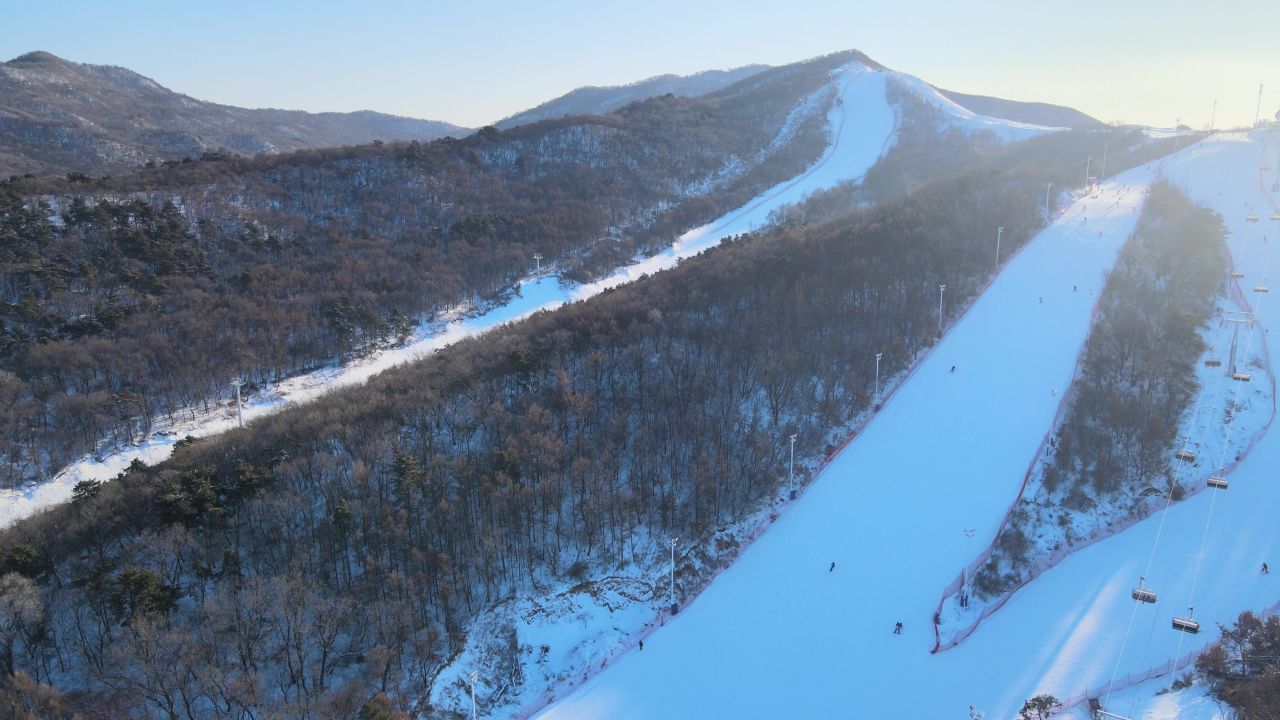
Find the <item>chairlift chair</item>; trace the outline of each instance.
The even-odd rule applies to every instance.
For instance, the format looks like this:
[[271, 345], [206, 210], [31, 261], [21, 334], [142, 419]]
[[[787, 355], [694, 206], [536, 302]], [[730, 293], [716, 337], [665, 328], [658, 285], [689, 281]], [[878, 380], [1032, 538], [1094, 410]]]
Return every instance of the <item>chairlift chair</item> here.
[[1222, 360], [1215, 358], [1209, 358], [1204, 361], [1204, 366], [1214, 368], [1222, 366]]
[[1172, 628], [1176, 630], [1192, 634], [1198, 634], [1201, 625], [1193, 617], [1193, 612], [1194, 608], [1191, 607], [1187, 617], [1174, 617], [1172, 620]]
[[1182, 449], [1175, 452], [1175, 459], [1186, 462], [1194, 462], [1196, 459], [1196, 455], [1193, 451]]
[[1259, 222], [1259, 217], [1256, 215], [1249, 215], [1245, 217], [1247, 222], [1255, 222], [1253, 223]]
[[1246, 372], [1236, 372], [1231, 375], [1233, 380], [1241, 382], [1251, 382], [1251, 374]]
[[1140, 578], [1138, 585], [1132, 591], [1132, 597], [1134, 600], [1150, 604], [1157, 603], [1157, 595], [1155, 591], [1148, 588], [1144, 587], [1145, 578]]
[[1210, 476], [1207, 481], [1207, 487], [1214, 489], [1226, 490], [1229, 484], [1223, 471], [1220, 471], [1219, 474]]
[[1264, 284], [1260, 284], [1254, 287], [1254, 291], [1257, 293], [1269, 293], [1269, 287]]
[[[1270, 215], [1270, 220], [1280, 222], [1280, 213]], [[1273, 186], [1273, 191], [1278, 191], [1277, 188]]]
[[1232, 271], [1229, 276], [1234, 279], [1240, 279], [1244, 277], [1244, 272], [1240, 271]]

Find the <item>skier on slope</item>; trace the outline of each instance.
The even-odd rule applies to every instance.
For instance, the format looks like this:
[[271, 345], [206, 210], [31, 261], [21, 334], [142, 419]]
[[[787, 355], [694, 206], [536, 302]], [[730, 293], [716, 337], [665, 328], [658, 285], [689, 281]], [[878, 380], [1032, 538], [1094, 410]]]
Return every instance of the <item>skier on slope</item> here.
[[833, 571], [836, 565], [837, 564], [833, 561], [832, 561], [829, 568], [829, 572]]
[[1264, 574], [1269, 574], [1269, 569], [1268, 565], [1265, 561], [1261, 566], [1261, 573]]
[[895, 624], [894, 631], [893, 629], [894, 634], [902, 634], [903, 624], [900, 620]]

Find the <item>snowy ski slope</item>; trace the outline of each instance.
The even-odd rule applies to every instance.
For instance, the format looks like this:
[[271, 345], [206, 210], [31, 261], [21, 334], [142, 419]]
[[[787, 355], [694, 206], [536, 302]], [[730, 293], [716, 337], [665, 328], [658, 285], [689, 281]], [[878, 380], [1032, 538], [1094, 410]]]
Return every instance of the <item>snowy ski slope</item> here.
[[[729, 237], [765, 226], [773, 210], [798, 202], [812, 192], [861, 178], [895, 140], [895, 112], [885, 97], [886, 76], [902, 74], [871, 70], [853, 62], [832, 72], [832, 83], [840, 97], [827, 114], [833, 138], [823, 156], [803, 173], [771, 189], [740, 208], [711, 223], [685, 233], [669, 249], [621, 268], [600, 281], [582, 285], [564, 282], [548, 273], [520, 282], [512, 300], [475, 317], [465, 317], [462, 308], [454, 312], [454, 317], [419, 329], [407, 345], [382, 351], [339, 367], [329, 367], [282, 381], [245, 398], [244, 417], [246, 421], [274, 412], [292, 403], [309, 401], [334, 388], [361, 383], [387, 368], [426, 356], [454, 342], [545, 309], [550, 310], [565, 303], [588, 298], [608, 288], [675, 266], [680, 258], [691, 257]], [[153, 435], [137, 445], [116, 449], [97, 457], [89, 454], [47, 483], [13, 490], [0, 490], [0, 526], [7, 525], [42, 508], [68, 500], [75, 484], [83, 479], [108, 480], [119, 474], [136, 458], [152, 465], [168, 457], [175, 442], [183, 436], [207, 437], [236, 427], [234, 407], [226, 402], [211, 412], [185, 411], [171, 421], [157, 420]], [[956, 123], [975, 132], [1004, 124], [1025, 132], [1023, 124], [977, 116], [956, 106]]]
[[[631, 652], [544, 713], [544, 718], [848, 717], [964, 717], [972, 704], [992, 718], [1012, 718], [1026, 697], [1044, 691], [1066, 698], [1168, 662], [1213, 640], [1216, 621], [1230, 622], [1241, 609], [1263, 609], [1280, 598], [1280, 580], [1257, 573], [1280, 537], [1280, 486], [1271, 475], [1280, 464], [1280, 437], [1270, 431], [1236, 469], [1227, 492], [1204, 492], [1160, 514], [1073, 555], [1022, 590], [960, 647], [932, 656], [932, 618], [938, 593], [992, 536], [1058, 406], [1051, 389], [1064, 387], [1089, 329], [1090, 306], [1139, 212], [1144, 186], [1160, 171], [1223, 214], [1231, 230], [1230, 247], [1250, 289], [1266, 274], [1270, 242], [1280, 230], [1257, 177], [1265, 136], [1216, 136], [1154, 166], [1132, 169], [1071, 206], [1012, 261], [858, 438], [831, 463], [801, 500], [681, 613], [647, 639], [644, 652]], [[1174, 632], [1169, 621], [1192, 604], [1205, 629], [1197, 637]], [[1144, 571], [1162, 603], [1136, 608], [1128, 593]], [[1256, 307], [1263, 328], [1273, 324], [1276, 311], [1263, 294]], [[1261, 223], [1245, 223], [1246, 204], [1261, 216]], [[891, 633], [895, 620], [906, 624], [902, 636]]]

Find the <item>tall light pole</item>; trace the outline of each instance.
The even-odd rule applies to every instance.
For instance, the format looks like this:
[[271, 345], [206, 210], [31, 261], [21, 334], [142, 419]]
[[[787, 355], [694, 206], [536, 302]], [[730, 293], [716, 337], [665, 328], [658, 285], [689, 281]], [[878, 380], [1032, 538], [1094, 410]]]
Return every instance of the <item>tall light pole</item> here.
[[532, 257], [537, 264], [537, 272], [540, 273], [540, 262], [543, 257], [540, 253], [535, 253]]
[[476, 720], [477, 716], [477, 708], [475, 692], [475, 688], [478, 677], [478, 673], [473, 671], [469, 674], [471, 701], [472, 709], [471, 714], [472, 720]]
[[938, 320], [938, 326], [939, 334], [941, 336], [943, 324], [943, 301], [946, 284], [939, 284], [939, 297]]
[[670, 567], [670, 575], [669, 596], [671, 613], [674, 614], [677, 612], [677, 606], [674, 597], [674, 557], [675, 549], [679, 541], [677, 537], [672, 537], [669, 542], [671, 554]]
[[879, 376], [880, 372], [880, 364], [883, 353], [875, 353], [875, 386], [874, 401], [877, 406], [879, 404], [880, 390]]
[[1047, 225], [1051, 219], [1050, 208], [1050, 193], [1052, 185], [1052, 182], [1048, 182], [1046, 187], [1045, 206], [1045, 221]]
[[1109, 142], [1104, 142], [1104, 151], [1102, 159], [1101, 171], [1098, 177], [1100, 181], [1105, 181], [1106, 177], [1106, 170]]
[[1180, 132], [1181, 122], [1181, 117], [1175, 117], [1175, 146], [1174, 151], [1175, 153], [1179, 150], [1180, 146], [1180, 142], [1181, 136]]
[[998, 226], [997, 231], [998, 229], [997, 240], [995, 258], [995, 264], [997, 271], [999, 267], [1000, 246], [1003, 229], [1003, 226]]
[[1261, 101], [1263, 93], [1263, 84], [1260, 83], [1258, 93], [1257, 106], [1255, 112], [1255, 119], [1252, 127], [1256, 127], [1260, 116], [1260, 109]]
[[234, 388], [236, 395], [236, 407], [237, 411], [238, 427], [243, 428], [242, 406], [241, 399], [241, 387], [245, 382], [239, 378], [234, 378], [229, 384]]
[[792, 433], [789, 437], [790, 443], [789, 476], [790, 494], [791, 499], [794, 499], [797, 495], [794, 478], [794, 450], [797, 434]]
[[1087, 192], [1090, 186], [1091, 156], [1088, 156], [1086, 162], [1085, 185], [1085, 191]]
[[1214, 131], [1216, 120], [1216, 107], [1218, 103], [1217, 98], [1213, 102], [1213, 107], [1211, 116], [1210, 133]]

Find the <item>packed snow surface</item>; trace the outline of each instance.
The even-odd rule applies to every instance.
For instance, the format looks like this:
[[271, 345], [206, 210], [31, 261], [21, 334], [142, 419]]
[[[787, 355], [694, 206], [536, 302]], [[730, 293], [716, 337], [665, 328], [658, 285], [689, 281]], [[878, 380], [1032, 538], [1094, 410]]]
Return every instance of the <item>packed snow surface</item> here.
[[[931, 655], [937, 594], [993, 535], [1058, 407], [1055, 391], [1066, 386], [1089, 329], [1091, 304], [1138, 216], [1146, 185], [1160, 172], [1226, 218], [1234, 261], [1251, 289], [1267, 273], [1275, 196], [1259, 184], [1258, 162], [1269, 136], [1260, 133], [1214, 136], [1160, 163], [1130, 170], [1073, 204], [1016, 256], [857, 439], [832, 462], [798, 503], [699, 596], [646, 641], [645, 651], [627, 654], [544, 713], [545, 718], [808, 717], [964, 717], [972, 704], [992, 718], [1013, 718], [1024, 699], [1043, 691], [1068, 699], [1134, 673], [1147, 673], [1213, 641], [1217, 622], [1231, 622], [1241, 609], [1264, 609], [1280, 597], [1280, 575], [1258, 573], [1280, 538], [1280, 486], [1271, 475], [1280, 463], [1280, 438], [1270, 430], [1230, 476], [1230, 491], [1205, 492], [1074, 554], [1020, 591], [967, 641], [951, 651]], [[1136, 607], [1129, 592], [1144, 572], [1161, 603]], [[1191, 604], [1204, 629], [1195, 636], [1171, 630], [1171, 617], [1186, 614]], [[1260, 293], [1254, 303], [1262, 328], [1274, 324], [1276, 311]], [[1262, 215], [1262, 223], [1246, 223], [1246, 212]], [[901, 636], [891, 632], [896, 621], [905, 623]], [[1271, 382], [1261, 371], [1253, 382]]]

